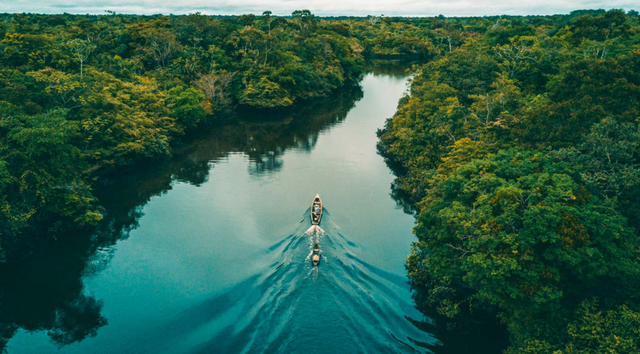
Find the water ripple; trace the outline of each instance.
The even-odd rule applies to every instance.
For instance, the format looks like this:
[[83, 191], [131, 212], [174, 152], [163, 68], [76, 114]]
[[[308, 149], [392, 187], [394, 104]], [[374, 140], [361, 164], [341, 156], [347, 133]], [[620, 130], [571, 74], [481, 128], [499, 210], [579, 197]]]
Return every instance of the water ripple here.
[[[302, 222], [296, 231], [267, 249], [259, 263], [265, 265], [261, 271], [222, 293], [204, 300], [175, 317], [164, 330], [168, 342], [161, 344], [164, 350], [170, 347], [185, 349], [191, 353], [329, 353], [370, 352], [427, 353], [440, 342], [419, 328], [423, 322], [408, 315], [420, 316], [413, 307], [405, 277], [385, 271], [363, 261], [356, 256], [359, 246], [337, 231], [338, 227], [332, 223], [330, 216], [327, 212], [323, 219], [323, 229], [307, 232], [308, 222]], [[318, 267], [311, 266], [310, 255], [315, 241], [321, 245], [323, 259]], [[151, 352], [160, 349], [149, 346]]]

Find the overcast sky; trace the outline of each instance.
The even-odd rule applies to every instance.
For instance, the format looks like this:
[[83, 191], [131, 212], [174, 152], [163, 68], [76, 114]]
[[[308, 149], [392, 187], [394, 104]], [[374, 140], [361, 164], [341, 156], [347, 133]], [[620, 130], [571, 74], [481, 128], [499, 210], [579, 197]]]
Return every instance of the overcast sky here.
[[198, 12], [205, 14], [236, 14], [253, 13], [258, 14], [265, 10], [269, 10], [278, 15], [286, 15], [297, 9], [308, 9], [317, 15], [356, 15], [365, 16], [371, 14], [421, 16], [433, 16], [441, 14], [448, 16], [474, 16], [508, 14], [513, 15], [522, 15], [531, 14], [540, 15], [568, 13], [578, 9], [604, 9], [621, 8], [625, 10], [640, 9], [640, 0], [496, 0], [490, 1], [466, 0], [297, 0], [121, 0], [0, 0], [0, 12], [69, 13], [81, 13], [102, 14], [106, 9], [122, 13], [149, 14], [184, 14]]

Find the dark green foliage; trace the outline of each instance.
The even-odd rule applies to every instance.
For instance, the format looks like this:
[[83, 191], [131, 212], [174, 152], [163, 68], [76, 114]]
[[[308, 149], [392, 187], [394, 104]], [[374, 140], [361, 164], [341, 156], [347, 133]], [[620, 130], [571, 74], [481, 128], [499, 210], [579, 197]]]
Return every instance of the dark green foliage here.
[[394, 195], [401, 197], [419, 215], [415, 232], [418, 238], [407, 261], [409, 276], [423, 306], [434, 308], [442, 315], [461, 320], [469, 316], [492, 313], [503, 322], [512, 337], [508, 353], [635, 353], [639, 351], [640, 315], [640, 174], [639, 170], [640, 68], [640, 25], [635, 17], [618, 10], [574, 13], [567, 16], [498, 19], [478, 36], [468, 36], [447, 55], [425, 65], [411, 84], [411, 95], [402, 99], [397, 112], [380, 133], [379, 151], [399, 175], [394, 184]]
[[[185, 16], [97, 16], [0, 14], [0, 261], [11, 260], [71, 228], [95, 225], [103, 216], [91, 190], [99, 178], [150, 159], [168, 158], [176, 138], [217, 121], [236, 106], [273, 110], [325, 95], [359, 78], [363, 70], [362, 56], [429, 59], [413, 79], [410, 95], [403, 98], [395, 115], [380, 132], [379, 151], [398, 175], [393, 193], [418, 214], [417, 238], [406, 264], [421, 308], [429, 307], [454, 320], [479, 314], [500, 319], [511, 335], [510, 353], [636, 353], [640, 344], [640, 247], [640, 18], [637, 12], [586, 10], [559, 17], [399, 18], [376, 17], [321, 20], [304, 9], [287, 18], [264, 14], [214, 18], [197, 14]], [[74, 342], [75, 335], [51, 333], [62, 343]], [[98, 308], [92, 301], [78, 301], [78, 308]], [[278, 167], [277, 161], [264, 161], [265, 166]], [[70, 327], [61, 317], [58, 328]]]
[[429, 285], [431, 301], [445, 314], [472, 313], [475, 308], [498, 308], [505, 323], [517, 338], [545, 338], [552, 336], [575, 303], [593, 297], [628, 299], [640, 285], [640, 265], [637, 261], [639, 246], [634, 230], [627, 226], [625, 218], [608, 203], [590, 194], [582, 184], [580, 178], [566, 163], [554, 161], [537, 152], [523, 152], [508, 150], [483, 159], [475, 159], [438, 178], [421, 203], [421, 211], [416, 232], [422, 246], [429, 250], [424, 259], [411, 256], [408, 263], [410, 270], [421, 265], [412, 262], [425, 262], [429, 272], [409, 273], [415, 285]]
[[286, 107], [305, 99], [325, 96], [348, 83], [355, 82], [363, 72], [363, 59], [353, 50], [348, 38], [334, 31], [327, 31], [314, 15], [306, 10], [294, 12], [292, 18], [274, 17], [268, 12], [259, 17], [252, 15], [218, 18], [196, 14], [185, 16], [135, 16], [110, 14], [103, 16], [0, 14], [0, 260], [18, 258], [41, 246], [43, 240], [59, 237], [70, 229], [94, 225], [103, 218], [91, 190], [103, 175], [116, 173], [144, 161], [170, 157], [173, 142], [182, 135], [212, 124], [229, 114], [236, 105], [264, 108]]
[[558, 333], [558, 337], [563, 337], [567, 344], [555, 346], [542, 339], [536, 339], [526, 340], [507, 350], [507, 354], [523, 353], [527, 354], [548, 353], [586, 354], [611, 353], [631, 354], [640, 352], [640, 312], [631, 309], [625, 305], [610, 310], [602, 311], [602, 307], [592, 298], [581, 303], [571, 321], [567, 326], [565, 331]]
[[200, 91], [192, 87], [186, 88], [178, 85], [169, 91], [170, 103], [174, 107], [172, 115], [187, 130], [193, 130], [202, 125], [206, 122], [208, 115], [206, 101], [206, 96]]

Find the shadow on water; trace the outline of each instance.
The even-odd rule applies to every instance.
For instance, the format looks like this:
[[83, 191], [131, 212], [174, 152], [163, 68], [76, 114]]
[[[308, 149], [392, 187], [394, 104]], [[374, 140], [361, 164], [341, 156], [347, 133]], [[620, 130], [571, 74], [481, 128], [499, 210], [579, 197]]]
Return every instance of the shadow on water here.
[[83, 293], [82, 278], [105, 268], [114, 252], [113, 246], [119, 240], [126, 239], [131, 231], [137, 228], [143, 208], [152, 197], [164, 194], [171, 189], [174, 182], [185, 182], [198, 186], [207, 181], [211, 169], [217, 161], [233, 153], [241, 152], [247, 155], [252, 163], [248, 172], [256, 175], [278, 171], [282, 166], [279, 156], [289, 149], [312, 150], [321, 132], [344, 120], [348, 112], [363, 95], [361, 86], [355, 86], [342, 90], [327, 98], [313, 101], [303, 107], [263, 117], [252, 115], [240, 116], [235, 122], [218, 128], [176, 149], [173, 159], [137, 170], [113, 180], [107, 180], [96, 192], [106, 215], [103, 223], [92, 235], [76, 234], [60, 239], [38, 255], [15, 264], [0, 265], [0, 353], [19, 328], [29, 332], [45, 331], [54, 343], [64, 346], [96, 335], [99, 328], [107, 324], [107, 320], [101, 315], [102, 302]]
[[[325, 211], [321, 229], [310, 229], [310, 220], [306, 216], [294, 232], [269, 248], [261, 259], [261, 271], [222, 293], [203, 301], [180, 313], [158, 330], [164, 333], [165, 342], [158, 343], [157, 338], [149, 339], [145, 346], [150, 354], [164, 348], [180, 347], [192, 353], [224, 352], [229, 353], [328, 353], [385, 352], [408, 353], [429, 353], [441, 343], [424, 330], [423, 320], [408, 318], [407, 313], [419, 314], [404, 294], [409, 290], [405, 278], [385, 271], [358, 259], [356, 255], [359, 246], [340, 233], [332, 221], [329, 213]], [[319, 266], [312, 266], [310, 256], [313, 246], [318, 241], [322, 250], [322, 259]]]
[[414, 66], [415, 65], [419, 65], [424, 62], [417, 60], [395, 59], [396, 60], [388, 59], [378, 59], [376, 60], [370, 60], [365, 62], [366, 70], [376, 76], [382, 75], [389, 76], [402, 77], [410, 74]]
[[91, 336], [95, 336], [99, 328], [107, 324], [107, 320], [101, 315], [102, 302], [83, 293], [82, 276], [87, 267], [90, 256], [91, 244], [87, 244], [57, 245], [51, 247], [37, 259], [23, 264], [14, 264], [2, 267], [0, 271], [2, 286], [0, 293], [0, 335], [2, 335], [0, 345], [1, 349], [19, 328], [29, 331], [46, 331], [52, 340], [60, 346], [70, 344]]

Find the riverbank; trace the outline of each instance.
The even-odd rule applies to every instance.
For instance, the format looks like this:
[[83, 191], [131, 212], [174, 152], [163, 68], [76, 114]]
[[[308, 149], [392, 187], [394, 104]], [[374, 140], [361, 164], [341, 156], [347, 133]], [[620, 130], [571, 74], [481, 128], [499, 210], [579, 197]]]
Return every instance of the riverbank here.
[[[336, 33], [328, 33], [312, 14], [302, 11], [299, 18], [290, 19], [252, 16], [220, 18], [199, 15], [177, 16], [0, 14], [0, 21], [5, 37], [1, 45], [0, 94], [1, 139], [0, 160], [0, 262], [11, 261], [39, 251], [47, 244], [67, 234], [97, 225], [105, 215], [92, 190], [103, 180], [127, 170], [169, 158], [175, 145], [185, 136], [219, 123], [220, 119], [232, 113], [237, 105], [269, 110], [286, 108], [298, 102], [325, 96], [340, 88], [358, 81], [362, 73], [362, 58], [354, 53], [347, 39]], [[238, 38], [235, 43], [228, 42], [227, 38]]]
[[[424, 66], [411, 84], [411, 94], [401, 100], [396, 114], [379, 133], [379, 150], [397, 174], [392, 193], [417, 214], [416, 241], [407, 260], [408, 274], [423, 309], [436, 309], [439, 315], [462, 322], [479, 320], [501, 321], [509, 332], [510, 346], [505, 353], [639, 352], [640, 322], [629, 318], [640, 318], [640, 261], [640, 213], [640, 162], [638, 108], [640, 97], [639, 17], [636, 11], [602, 10], [549, 18], [545, 25], [529, 19], [507, 19], [476, 37], [469, 37], [464, 44]], [[606, 38], [615, 32], [615, 43]], [[586, 55], [585, 42], [593, 51]]]
[[[413, 218], [397, 209], [387, 190], [393, 177], [375, 150], [375, 132], [394, 111], [397, 100], [406, 89], [407, 77], [378, 72], [366, 75], [360, 89], [343, 91], [280, 118], [245, 117], [179, 148], [172, 161], [105, 189], [100, 197], [107, 210], [103, 232], [93, 235], [96, 245], [86, 248], [72, 240], [62, 242], [35, 261], [12, 268], [3, 298], [2, 327], [11, 329], [7, 347], [8, 352], [69, 353], [137, 352], [176, 353], [222, 349], [232, 352], [277, 347], [292, 353], [309, 353], [308, 340], [322, 341], [327, 351], [387, 348], [402, 352], [414, 352], [404, 342], [415, 348], [438, 347], [428, 323], [418, 329], [423, 317], [414, 307], [406, 281], [403, 258], [409, 250]], [[308, 211], [310, 201], [317, 192], [322, 196], [326, 208], [321, 227], [327, 232], [320, 241], [325, 261], [314, 274], [308, 256]], [[309, 307], [336, 320], [308, 322]], [[372, 316], [379, 326], [367, 326]], [[229, 324], [239, 331], [229, 335]]]

